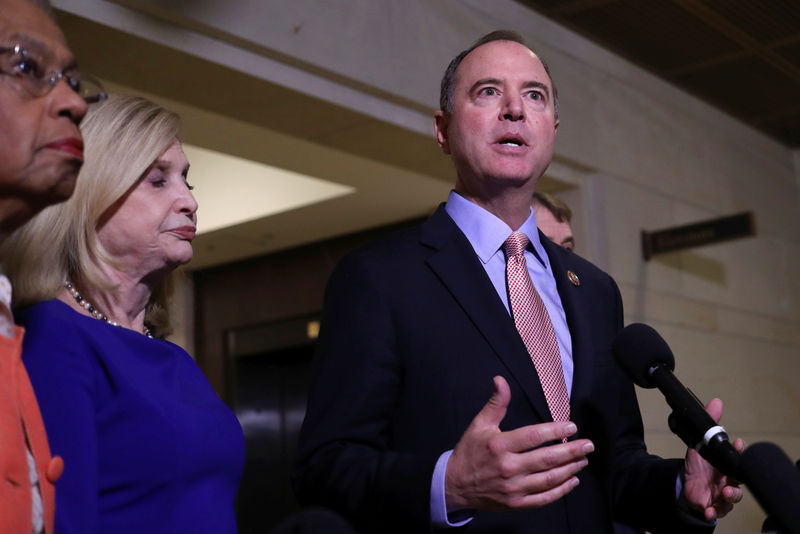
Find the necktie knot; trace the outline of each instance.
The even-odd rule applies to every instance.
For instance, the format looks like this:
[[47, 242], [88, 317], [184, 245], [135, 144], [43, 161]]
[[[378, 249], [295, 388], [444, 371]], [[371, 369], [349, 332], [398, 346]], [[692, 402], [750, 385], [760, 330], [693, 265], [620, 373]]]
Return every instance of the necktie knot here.
[[516, 231], [511, 234], [504, 243], [504, 247], [507, 257], [511, 257], [523, 255], [525, 249], [529, 243], [529, 239], [524, 233]]

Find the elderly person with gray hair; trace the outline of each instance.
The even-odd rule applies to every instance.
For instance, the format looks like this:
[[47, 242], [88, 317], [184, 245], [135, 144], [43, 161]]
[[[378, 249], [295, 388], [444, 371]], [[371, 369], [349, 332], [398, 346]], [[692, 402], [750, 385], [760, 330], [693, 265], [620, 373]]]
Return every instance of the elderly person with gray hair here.
[[[27, 0], [0, 0], [0, 155], [0, 242], [19, 226], [46, 206], [62, 201], [71, 195], [83, 160], [83, 144], [78, 126], [87, 109], [86, 100], [100, 97], [99, 88], [81, 81], [81, 76], [63, 35], [51, 17], [48, 2]], [[38, 405], [21, 357], [24, 329], [15, 326], [10, 307], [11, 286], [5, 276], [0, 275], [0, 478], [0, 532], [7, 534], [53, 533], [54, 483], [60, 476], [63, 466], [60, 458], [52, 457]]]
[[241, 428], [232, 412], [218, 397], [191, 357], [181, 348], [162, 339], [168, 328], [164, 306], [166, 281], [173, 270], [191, 260], [197, 205], [187, 179], [189, 164], [178, 141], [179, 117], [146, 99], [112, 95], [107, 102], [90, 111], [82, 128], [87, 147], [86, 163], [71, 201], [42, 212], [3, 246], [7, 272], [16, 285], [15, 301], [20, 321], [28, 331], [24, 346], [26, 363], [47, 427], [53, 452], [62, 456], [68, 466], [57, 489], [56, 529], [61, 534], [172, 532], [235, 534], [234, 501], [244, 460], [244, 443]]

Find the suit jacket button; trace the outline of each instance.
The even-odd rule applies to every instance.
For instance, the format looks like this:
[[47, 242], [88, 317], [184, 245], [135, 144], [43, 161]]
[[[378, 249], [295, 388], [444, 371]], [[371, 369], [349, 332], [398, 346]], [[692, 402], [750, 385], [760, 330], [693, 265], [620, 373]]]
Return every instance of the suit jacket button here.
[[55, 455], [51, 460], [46, 470], [46, 477], [49, 482], [54, 483], [59, 479], [63, 472], [64, 465], [61, 457]]

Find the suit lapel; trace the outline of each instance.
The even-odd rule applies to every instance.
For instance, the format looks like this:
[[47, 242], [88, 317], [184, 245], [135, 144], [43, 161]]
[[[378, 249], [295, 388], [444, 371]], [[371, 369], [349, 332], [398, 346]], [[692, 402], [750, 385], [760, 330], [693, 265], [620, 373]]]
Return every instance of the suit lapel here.
[[[561, 250], [540, 233], [540, 238], [549, 258], [557, 288], [566, 317], [572, 343], [573, 375], [573, 380], [571, 392], [571, 403], [572, 407], [581, 405], [579, 399], [587, 398], [592, 388], [592, 357], [591, 336], [589, 330], [592, 320], [582, 295], [589, 289], [582, 286], [580, 269], [574, 265], [571, 260], [574, 255]], [[573, 273], [576, 278], [571, 280], [569, 273]]]
[[435, 249], [426, 261], [428, 265], [449, 291], [521, 387], [542, 421], [552, 420], [537, 374], [525, 347], [507, 311], [498, 296], [470, 243], [445, 211], [442, 205], [422, 227], [422, 245]]

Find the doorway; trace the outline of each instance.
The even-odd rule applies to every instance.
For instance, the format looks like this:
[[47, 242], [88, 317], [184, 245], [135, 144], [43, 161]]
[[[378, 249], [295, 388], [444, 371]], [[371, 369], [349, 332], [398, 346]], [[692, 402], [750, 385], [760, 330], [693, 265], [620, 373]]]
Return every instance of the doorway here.
[[235, 330], [228, 334], [230, 373], [229, 389], [232, 393], [232, 406], [244, 432], [246, 448], [245, 466], [237, 497], [236, 510], [240, 534], [262, 534], [269, 531], [283, 519], [299, 509], [292, 490], [290, 479], [299, 433], [305, 413], [318, 320], [316, 315]]

